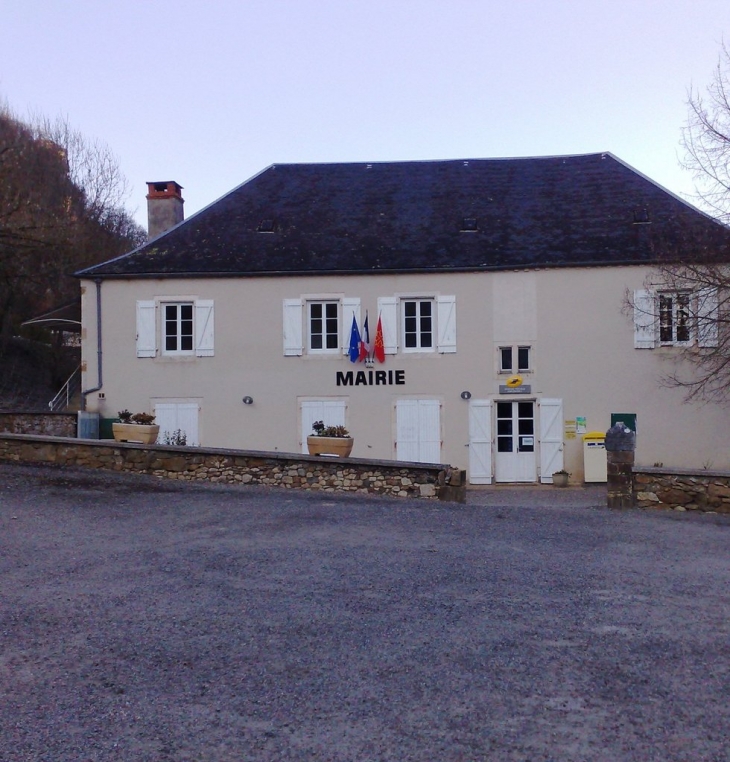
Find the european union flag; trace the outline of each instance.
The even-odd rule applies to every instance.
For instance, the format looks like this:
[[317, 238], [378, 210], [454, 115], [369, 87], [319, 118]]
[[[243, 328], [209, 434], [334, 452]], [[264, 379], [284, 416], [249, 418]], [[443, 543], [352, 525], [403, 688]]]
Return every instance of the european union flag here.
[[349, 348], [349, 357], [352, 363], [359, 361], [360, 351], [360, 345], [361, 339], [355, 316], [353, 312], [353, 316]]

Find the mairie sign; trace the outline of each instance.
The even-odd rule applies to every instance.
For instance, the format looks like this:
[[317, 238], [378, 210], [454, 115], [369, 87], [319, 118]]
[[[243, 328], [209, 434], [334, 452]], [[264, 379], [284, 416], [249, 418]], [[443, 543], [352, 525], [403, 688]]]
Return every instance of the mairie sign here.
[[355, 386], [364, 385], [368, 386], [389, 385], [405, 385], [405, 370], [362, 370], [358, 371], [337, 371], [336, 378], [336, 386]]

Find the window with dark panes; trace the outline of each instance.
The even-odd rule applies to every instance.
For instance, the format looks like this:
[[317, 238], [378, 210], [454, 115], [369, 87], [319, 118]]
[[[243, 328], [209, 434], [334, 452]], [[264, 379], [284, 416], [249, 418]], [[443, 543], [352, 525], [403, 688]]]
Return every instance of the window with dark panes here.
[[181, 353], [192, 352], [194, 348], [193, 309], [193, 303], [164, 304], [164, 345], [166, 353]]
[[405, 349], [418, 350], [431, 350], [434, 346], [433, 334], [434, 330], [434, 319], [433, 300], [404, 300], [402, 304], [403, 314], [403, 343]]
[[309, 302], [309, 349], [314, 351], [339, 350], [339, 301], [323, 301], [321, 302]]

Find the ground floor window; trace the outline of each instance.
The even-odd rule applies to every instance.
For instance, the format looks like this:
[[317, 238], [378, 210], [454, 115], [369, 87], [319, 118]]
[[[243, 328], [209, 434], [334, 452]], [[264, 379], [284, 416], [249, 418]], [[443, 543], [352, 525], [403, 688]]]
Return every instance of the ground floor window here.
[[154, 404], [155, 423], [161, 427], [158, 438], [158, 444], [164, 444], [195, 446], [200, 445], [199, 424], [200, 403], [196, 401], [161, 401]]
[[441, 404], [439, 399], [403, 399], [396, 402], [396, 459], [404, 461], [436, 463], [441, 462], [441, 429], [440, 416]]
[[312, 427], [315, 421], [322, 421], [325, 426], [347, 426], [347, 398], [310, 398], [299, 400], [300, 422], [300, 444], [302, 453], [308, 453], [307, 439], [313, 432]]

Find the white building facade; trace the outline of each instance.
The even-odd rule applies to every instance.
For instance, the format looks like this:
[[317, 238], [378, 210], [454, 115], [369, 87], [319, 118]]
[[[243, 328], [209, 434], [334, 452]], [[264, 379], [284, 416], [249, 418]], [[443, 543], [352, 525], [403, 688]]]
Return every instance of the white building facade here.
[[[588, 233], [590, 256], [576, 243], [574, 225], [545, 231], [544, 210], [567, 200], [553, 198], [547, 206], [533, 202], [530, 188], [562, 164], [546, 160], [488, 160], [466, 196], [489, 199], [490, 179], [506, 170], [526, 170], [517, 185], [527, 192], [507, 247], [499, 210], [470, 207], [458, 193], [446, 194], [446, 211], [428, 201], [449, 188], [432, 176], [443, 170], [462, 170], [463, 162], [427, 162], [427, 189], [399, 205], [394, 193], [409, 179], [412, 163], [396, 166], [402, 175], [353, 192], [347, 173], [358, 170], [365, 176], [379, 165], [324, 165], [325, 176], [347, 166], [326, 197], [276, 166], [128, 256], [81, 272], [83, 385], [87, 409], [115, 419], [118, 410], [154, 412], [162, 434], [185, 431], [188, 444], [280, 452], [304, 452], [313, 421], [345, 425], [355, 438], [353, 457], [447, 463], [467, 469], [470, 484], [551, 482], [553, 472], [565, 467], [576, 481], [583, 479], [584, 433], [608, 430], [614, 415], [637, 421], [637, 463], [730, 469], [727, 412], [718, 406], [684, 403], [682, 389], [667, 388], [660, 383], [680, 347], [711, 345], [716, 338], [695, 326], [683, 295], [651, 293], [644, 287], [657, 253], [640, 249], [649, 224], [633, 215], [638, 203], [659, 228], [665, 204], [680, 206], [693, 224], [707, 227], [727, 244], [726, 230], [607, 155], [579, 158], [573, 172], [592, 169], [602, 178], [635, 174], [643, 197], [616, 202], [612, 196]], [[381, 216], [404, 208], [406, 233], [398, 237], [398, 220], [385, 223], [389, 250], [373, 234]], [[350, 357], [353, 318], [361, 334], [368, 319], [367, 359], [353, 362]], [[613, 203], [625, 203], [627, 252], [613, 239]], [[662, 299], [662, 322], [643, 318], [626, 307], [634, 298], [639, 306]], [[420, 231], [432, 220], [450, 217], [453, 241]], [[544, 240], [569, 242], [556, 258], [544, 253]], [[256, 194], [257, 179], [279, 171], [274, 187]], [[338, 229], [336, 240], [321, 242], [321, 232]], [[327, 221], [310, 219], [324, 204]], [[383, 353], [374, 351], [380, 322]], [[319, 164], [303, 176], [317, 181]], [[585, 208], [599, 206], [588, 192]]]

